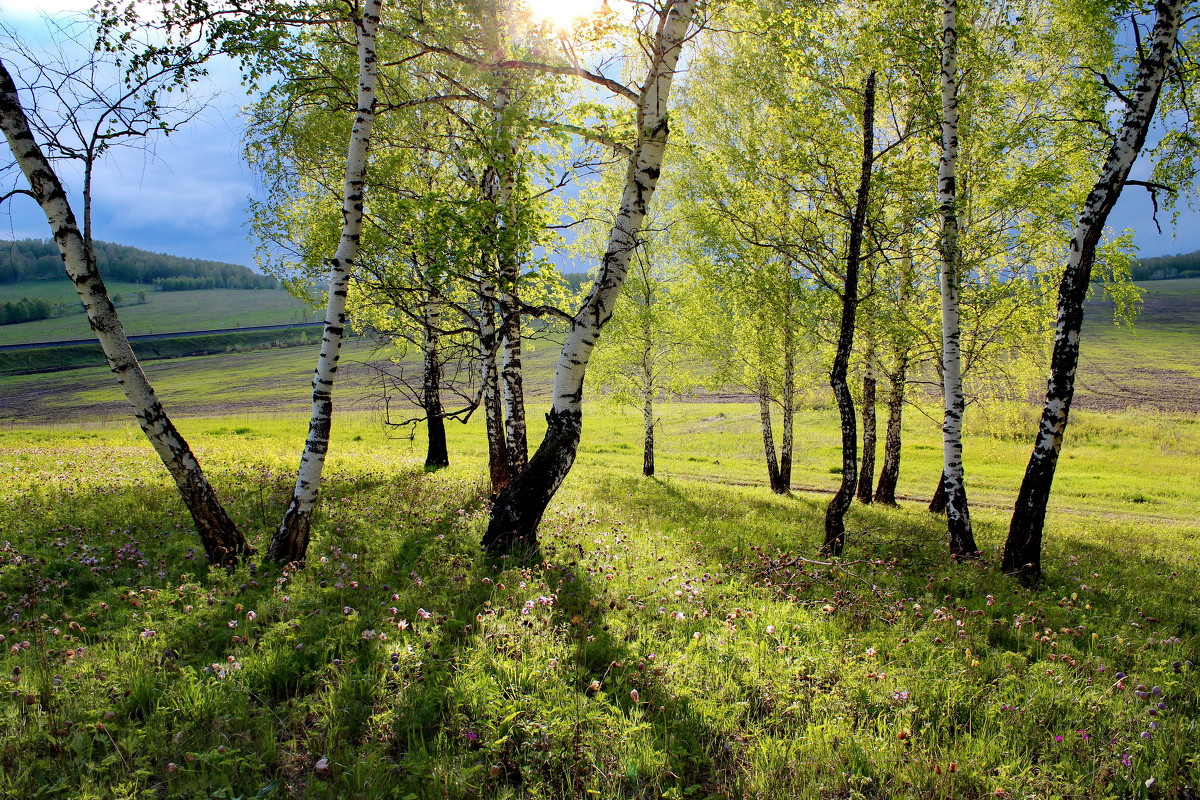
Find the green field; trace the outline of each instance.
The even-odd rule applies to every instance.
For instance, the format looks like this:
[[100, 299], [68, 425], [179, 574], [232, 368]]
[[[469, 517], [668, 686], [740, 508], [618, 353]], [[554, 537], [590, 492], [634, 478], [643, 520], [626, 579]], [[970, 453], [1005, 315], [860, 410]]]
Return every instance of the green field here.
[[[147, 303], [136, 303], [137, 291], [149, 288], [136, 284], [117, 283], [108, 288], [111, 294], [123, 293], [126, 304], [118, 310], [127, 335], [207, 330], [318, 321], [322, 318], [320, 313], [307, 308], [285, 291], [220, 289], [199, 291], [159, 292], [147, 291]], [[0, 326], [0, 345], [93, 338], [86, 316], [80, 307], [77, 314], [23, 323]], [[78, 302], [71, 285], [66, 282], [26, 281], [1, 287], [14, 300], [37, 293], [56, 302]]]
[[[795, 493], [785, 498], [767, 492], [755, 407], [745, 403], [662, 403], [656, 478], [640, 477], [640, 416], [589, 400], [578, 462], [541, 524], [541, 552], [529, 561], [487, 560], [478, 549], [488, 504], [482, 421], [450, 425], [452, 468], [426, 474], [420, 437], [383, 425], [378, 353], [361, 341], [350, 344], [339, 368], [334, 435], [307, 568], [287, 575], [257, 560], [231, 574], [206, 569], [186, 512], [105, 369], [0, 378], [0, 595], [7, 607], [0, 670], [12, 687], [0, 700], [0, 796], [81, 798], [848, 798], [1192, 798], [1200, 784], [1200, 419], [1194, 411], [1161, 411], [1139, 395], [1085, 391], [1071, 422], [1046, 524], [1046, 585], [1027, 591], [993, 569], [1030, 444], [1034, 410], [992, 407], [969, 410], [964, 444], [973, 521], [987, 564], [955, 565], [945, 555], [945, 522], [923, 509], [941, 467], [936, 409], [908, 413], [899, 509], [853, 505], [844, 560], [818, 558], [824, 506], [839, 480], [838, 420], [831, 406], [806, 410], [797, 419]], [[147, 371], [235, 517], [261, 553], [284, 508], [305, 434], [314, 347], [148, 362]], [[1149, 303], [1135, 338], [1093, 316], [1083, 344], [1092, 369], [1115, 375], [1131, 347], [1156, 368], [1188, 375], [1197, 352], [1188, 350], [1199, 280]], [[530, 413], [536, 443], [555, 351], [546, 345], [529, 355]]]

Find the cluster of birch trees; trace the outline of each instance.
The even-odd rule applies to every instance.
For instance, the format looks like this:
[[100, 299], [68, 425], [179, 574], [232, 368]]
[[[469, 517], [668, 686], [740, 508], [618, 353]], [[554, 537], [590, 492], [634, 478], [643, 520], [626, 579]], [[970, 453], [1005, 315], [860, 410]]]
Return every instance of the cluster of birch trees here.
[[[775, 492], [790, 492], [797, 406], [824, 372], [842, 424], [841, 485], [827, 508], [823, 551], [840, 556], [851, 502], [895, 503], [904, 407], [936, 390], [943, 407], [943, 471], [936, 485], [946, 511], [948, 552], [960, 560], [981, 556], [971, 530], [962, 429], [971, 401], [1005, 392], [1023, 399], [1030, 366], [1050, 370], [1042, 416], [1001, 566], [1029, 583], [1039, 578], [1042, 525], [1072, 398], [1084, 301], [1094, 276], [1121, 284], [1124, 240], [1103, 230], [1117, 196], [1132, 183], [1169, 205], [1194, 173], [1184, 1], [1082, 3], [1024, 0], [832, 2], [660, 0], [597, 10], [565, 30], [540, 19], [520, 0], [330, 0], [319, 2], [202, 3], [161, 5], [152, 24], [112, 1], [100, 6], [101, 36], [124, 70], [121, 91], [95, 97], [104, 122], [84, 145], [85, 175], [112, 138], [175, 124], [161, 98], [170, 83], [187, 84], [214, 55], [238, 57], [249, 80], [268, 84], [252, 108], [245, 153], [268, 189], [252, 210], [264, 265], [300, 292], [325, 291], [326, 326], [313, 384], [312, 415], [292, 497], [267, 553], [280, 563], [304, 561], [332, 426], [339, 346], [351, 322], [404, 343], [420, 358], [416, 376], [396, 371], [429, 435], [428, 469], [448, 464], [444, 425], [480, 412], [485, 422], [493, 498], [483, 546], [493, 554], [535, 548], [539, 520], [574, 462], [583, 424], [585, 387], [608, 390], [643, 409], [646, 475], [654, 474], [654, 402], [697, 381], [682, 366], [698, 359], [717, 366], [708, 381], [739, 386], [758, 401], [769, 484]], [[147, 435], [174, 476], [213, 562], [228, 563], [251, 552], [141, 374], [94, 264], [86, 187], [81, 228], [45, 149], [63, 152], [6, 70], [0, 76], [0, 125], [46, 216], [92, 323]], [[560, 344], [544, 438], [529, 455], [521, 345], [537, 334]], [[547, 256], [559, 249], [591, 262], [592, 284], [573, 298]], [[1160, 120], [1152, 180], [1129, 178], [1154, 120]], [[887, 411], [877, 483], [876, 399], [881, 390]], [[129, 29], [153, 26], [140, 50]]]

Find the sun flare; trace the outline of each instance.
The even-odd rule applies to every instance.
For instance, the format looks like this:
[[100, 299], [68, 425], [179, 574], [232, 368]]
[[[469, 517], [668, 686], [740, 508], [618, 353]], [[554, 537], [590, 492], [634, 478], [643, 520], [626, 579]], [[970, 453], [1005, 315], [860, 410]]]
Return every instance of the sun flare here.
[[560, 30], [569, 30], [581, 20], [594, 15], [600, 11], [605, 5], [605, 0], [525, 0], [525, 5], [534, 19], [540, 21], [545, 22]]

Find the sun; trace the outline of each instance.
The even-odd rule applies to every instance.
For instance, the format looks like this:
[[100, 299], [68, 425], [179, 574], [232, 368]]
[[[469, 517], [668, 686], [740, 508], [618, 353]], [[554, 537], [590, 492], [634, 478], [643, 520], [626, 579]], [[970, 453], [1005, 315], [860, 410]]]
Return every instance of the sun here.
[[595, 15], [606, 6], [605, 0], [524, 0], [524, 4], [534, 19], [547, 23], [555, 28], [563, 31], [570, 30], [582, 19]]

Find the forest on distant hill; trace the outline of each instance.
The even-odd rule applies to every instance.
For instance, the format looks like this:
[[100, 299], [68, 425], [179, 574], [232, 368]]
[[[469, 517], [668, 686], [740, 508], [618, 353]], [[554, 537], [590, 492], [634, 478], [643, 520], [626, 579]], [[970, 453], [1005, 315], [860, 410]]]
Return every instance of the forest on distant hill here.
[[[94, 245], [99, 269], [107, 281], [125, 281], [153, 286], [156, 291], [177, 291], [215, 289], [277, 289], [279, 283], [272, 277], [258, 274], [240, 265], [160, 254], [125, 245], [96, 241]], [[25, 239], [14, 241], [0, 241], [0, 285], [36, 280], [66, 280], [58, 247], [50, 240]], [[39, 297], [17, 297], [19, 289], [5, 291], [14, 298], [0, 303], [0, 324], [11, 324], [66, 315], [79, 310], [78, 304], [54, 303]]]
[[[169, 291], [224, 288], [231, 289], [276, 289], [279, 285], [274, 278], [258, 274], [246, 267], [233, 264], [154, 253], [134, 247], [99, 241], [93, 243], [99, 268], [106, 280], [151, 284], [159, 291]], [[56, 245], [50, 240], [25, 239], [0, 243], [0, 284], [29, 280], [65, 279], [61, 257]]]
[[1131, 274], [1134, 281], [1140, 281], [1200, 277], [1200, 250], [1192, 253], [1160, 256], [1143, 259], [1139, 259], [1132, 268]]

